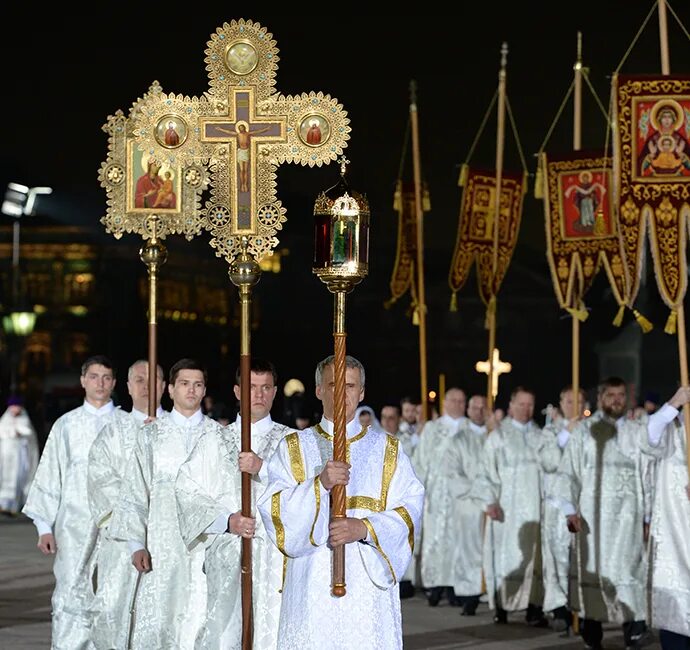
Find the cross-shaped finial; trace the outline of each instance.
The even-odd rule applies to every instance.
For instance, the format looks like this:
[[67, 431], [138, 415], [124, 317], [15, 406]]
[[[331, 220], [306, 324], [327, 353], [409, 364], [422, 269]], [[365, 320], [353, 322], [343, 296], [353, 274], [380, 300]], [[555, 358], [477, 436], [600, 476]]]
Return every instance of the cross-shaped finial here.
[[350, 162], [351, 161], [344, 156], [346, 155], [341, 155], [338, 159], [338, 161], [340, 165], [340, 170], [341, 176], [345, 176], [347, 166]]
[[488, 375], [491, 381], [491, 395], [495, 398], [498, 393], [498, 383], [500, 374], [509, 373], [512, 369], [512, 365], [509, 363], [501, 360], [498, 348], [494, 348], [490, 360], [476, 362], [475, 368], [477, 372], [482, 372]]

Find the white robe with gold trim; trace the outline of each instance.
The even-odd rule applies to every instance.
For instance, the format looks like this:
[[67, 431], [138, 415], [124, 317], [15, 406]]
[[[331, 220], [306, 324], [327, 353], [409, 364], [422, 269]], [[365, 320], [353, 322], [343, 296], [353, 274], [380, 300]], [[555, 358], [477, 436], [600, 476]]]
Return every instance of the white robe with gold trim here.
[[352, 466], [347, 493], [347, 516], [363, 519], [368, 530], [367, 541], [346, 544], [345, 563], [347, 594], [340, 599], [331, 595], [331, 553], [327, 545], [329, 517], [329, 493], [323, 488], [319, 476], [327, 460], [332, 458], [332, 423], [324, 419], [319, 426], [285, 436], [269, 465], [269, 485], [259, 501], [259, 508], [266, 530], [287, 558], [278, 643], [279, 650], [303, 650], [307, 648], [328, 648], [332, 650], [394, 650], [402, 647], [402, 625], [398, 583], [408, 566], [421, 516], [424, 491], [398, 441], [387, 434], [360, 428], [354, 419], [348, 426], [347, 459]]

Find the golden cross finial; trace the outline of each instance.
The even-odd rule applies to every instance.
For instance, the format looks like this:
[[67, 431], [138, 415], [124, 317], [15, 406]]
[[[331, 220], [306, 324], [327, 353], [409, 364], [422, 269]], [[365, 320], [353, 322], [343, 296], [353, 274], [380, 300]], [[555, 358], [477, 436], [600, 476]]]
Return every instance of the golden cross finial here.
[[477, 372], [481, 372], [491, 377], [491, 393], [494, 398], [498, 395], [498, 388], [499, 376], [504, 373], [509, 373], [512, 369], [512, 365], [509, 363], [501, 360], [498, 348], [494, 348], [492, 355], [490, 360], [480, 361], [476, 363], [475, 368]]
[[346, 172], [347, 166], [350, 162], [350, 160], [346, 158], [347, 157], [343, 154], [338, 158], [338, 162], [340, 165], [340, 172], [342, 176], [345, 176]]

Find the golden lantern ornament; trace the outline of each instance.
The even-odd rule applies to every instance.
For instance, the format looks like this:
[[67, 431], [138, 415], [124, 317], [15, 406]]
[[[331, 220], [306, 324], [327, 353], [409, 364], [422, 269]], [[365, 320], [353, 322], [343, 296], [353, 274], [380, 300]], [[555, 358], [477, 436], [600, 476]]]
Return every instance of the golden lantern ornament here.
[[[314, 206], [315, 226], [315, 243], [313, 271], [334, 295], [334, 411], [333, 460], [346, 462], [346, 404], [345, 400], [346, 356], [345, 297], [368, 273], [369, 223], [370, 214], [367, 198], [350, 189], [345, 179], [346, 168], [349, 161], [343, 156], [339, 160], [341, 166], [339, 182], [318, 196]], [[346, 594], [345, 569], [345, 546], [333, 548], [331, 594], [340, 598]], [[346, 499], [345, 486], [335, 485], [331, 491], [331, 515], [333, 519], [346, 517]]]

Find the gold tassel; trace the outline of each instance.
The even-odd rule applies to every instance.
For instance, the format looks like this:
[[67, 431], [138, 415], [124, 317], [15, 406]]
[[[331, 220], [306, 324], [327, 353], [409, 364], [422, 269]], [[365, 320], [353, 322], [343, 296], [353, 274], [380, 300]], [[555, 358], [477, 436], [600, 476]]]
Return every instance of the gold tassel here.
[[534, 197], [537, 199], [544, 199], [543, 184], [544, 179], [543, 176], [543, 170], [540, 157], [537, 167], [535, 179], [534, 192]]
[[572, 317], [577, 319], [578, 321], [583, 322], [588, 318], [589, 314], [584, 306], [579, 307], [581, 308], [566, 308], [566, 310]]
[[425, 188], [422, 197], [422, 208], [424, 212], [429, 212], [431, 209], [430, 199], [430, 195], [428, 189]]
[[415, 306], [413, 313], [412, 321], [414, 326], [419, 326], [419, 308]]
[[458, 181], [458, 186], [463, 187], [466, 185], [468, 179], [469, 171], [469, 166], [467, 163], [463, 163], [461, 167], [460, 173]]
[[677, 329], [676, 324], [677, 326], [677, 312], [674, 308], [670, 313], [664, 329], [664, 332], [671, 335], [676, 333]]
[[643, 332], [646, 333], [650, 332], [653, 328], [653, 324], [637, 310], [634, 308], [633, 313]]
[[394, 193], [394, 197], [393, 208], [394, 210], [399, 212], [402, 208], [402, 181], [398, 180], [396, 183], [396, 188]]
[[451, 298], [449, 310], [452, 312], [456, 312], [458, 311], [457, 298], [457, 292], [453, 291]]
[[623, 319], [626, 307], [625, 304], [620, 304], [616, 315], [612, 323], [616, 327], [621, 327]]

